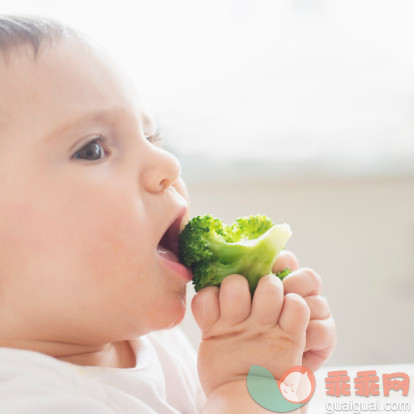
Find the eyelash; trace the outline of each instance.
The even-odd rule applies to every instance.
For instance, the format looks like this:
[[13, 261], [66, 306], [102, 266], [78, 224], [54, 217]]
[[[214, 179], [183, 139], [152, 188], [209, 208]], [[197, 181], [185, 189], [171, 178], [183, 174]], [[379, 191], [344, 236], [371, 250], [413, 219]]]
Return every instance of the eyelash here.
[[[146, 139], [151, 143], [161, 148], [165, 148], [165, 142], [162, 136], [162, 131], [159, 127], [154, 134], [150, 135], [145, 134]], [[102, 144], [105, 144], [102, 147], [106, 155], [108, 152], [105, 147], [106, 147], [107, 141], [104, 136], [97, 136], [99, 137], [95, 138], [84, 145], [81, 149], [77, 151], [75, 155], [85, 148], [86, 147], [87, 147], [91, 144], [98, 141]]]
[[153, 135], [144, 135], [147, 137], [148, 141], [161, 148], [164, 148], [165, 146], [165, 142], [162, 134], [163, 132], [161, 128], [158, 128]]

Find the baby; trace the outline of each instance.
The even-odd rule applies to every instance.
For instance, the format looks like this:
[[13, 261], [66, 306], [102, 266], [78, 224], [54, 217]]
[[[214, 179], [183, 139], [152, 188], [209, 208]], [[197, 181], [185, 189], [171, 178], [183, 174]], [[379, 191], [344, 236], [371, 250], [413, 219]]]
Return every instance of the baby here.
[[315, 372], [331, 354], [336, 345], [336, 330], [327, 302], [321, 295], [321, 279], [313, 269], [300, 268], [294, 253], [283, 251], [274, 264], [273, 272], [289, 267], [293, 272], [282, 281], [273, 275], [262, 276], [252, 299], [246, 278], [239, 275], [227, 276], [220, 287], [205, 287], [194, 296], [191, 307], [202, 336], [197, 356], [178, 324], [183, 320], [186, 307], [186, 288], [192, 273], [177, 262], [176, 251], [163, 254], [157, 246], [168, 228], [176, 228], [175, 240], [190, 217], [188, 196], [177, 159], [158, 142], [154, 122], [142, 108], [132, 84], [102, 48], [84, 35], [54, 20], [31, 16], [2, 16], [0, 20], [0, 166], [1, 176], [0, 199], [0, 413], [8, 413], [269, 413], [249, 396], [246, 385], [247, 374], [252, 364], [264, 366], [278, 379], [292, 366], [303, 365]]

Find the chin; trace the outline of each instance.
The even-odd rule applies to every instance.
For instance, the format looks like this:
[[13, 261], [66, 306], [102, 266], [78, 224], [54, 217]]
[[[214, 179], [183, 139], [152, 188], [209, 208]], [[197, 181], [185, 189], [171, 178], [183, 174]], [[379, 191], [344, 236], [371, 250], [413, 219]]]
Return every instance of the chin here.
[[172, 303], [168, 303], [167, 301], [160, 305], [159, 318], [157, 322], [157, 326], [155, 329], [159, 330], [164, 329], [168, 329], [172, 328], [182, 322], [185, 315], [186, 309], [186, 295], [184, 289], [184, 293]]

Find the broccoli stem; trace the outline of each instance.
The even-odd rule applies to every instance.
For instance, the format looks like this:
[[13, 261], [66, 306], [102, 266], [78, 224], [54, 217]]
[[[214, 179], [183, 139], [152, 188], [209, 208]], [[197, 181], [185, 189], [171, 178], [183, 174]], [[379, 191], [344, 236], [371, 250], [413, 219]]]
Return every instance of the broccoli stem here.
[[208, 240], [209, 248], [216, 256], [217, 262], [213, 267], [217, 276], [221, 280], [227, 275], [236, 273], [245, 276], [248, 280], [251, 293], [253, 295], [258, 282], [261, 277], [268, 274], [272, 274], [272, 266], [291, 235], [290, 225], [285, 224], [273, 226], [261, 236], [255, 239], [232, 243], [227, 243], [216, 238], [212, 238]]

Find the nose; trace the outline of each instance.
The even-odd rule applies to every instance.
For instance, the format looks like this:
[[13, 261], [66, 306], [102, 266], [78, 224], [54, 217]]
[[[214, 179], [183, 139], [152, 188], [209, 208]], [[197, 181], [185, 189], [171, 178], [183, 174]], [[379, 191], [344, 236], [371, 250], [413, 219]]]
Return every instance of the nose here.
[[151, 193], [155, 193], [163, 191], [169, 187], [180, 177], [181, 171], [181, 167], [179, 162], [175, 156], [169, 152], [152, 144], [148, 144], [148, 151], [146, 155], [146, 159], [147, 161], [142, 173], [142, 182], [145, 189]]

